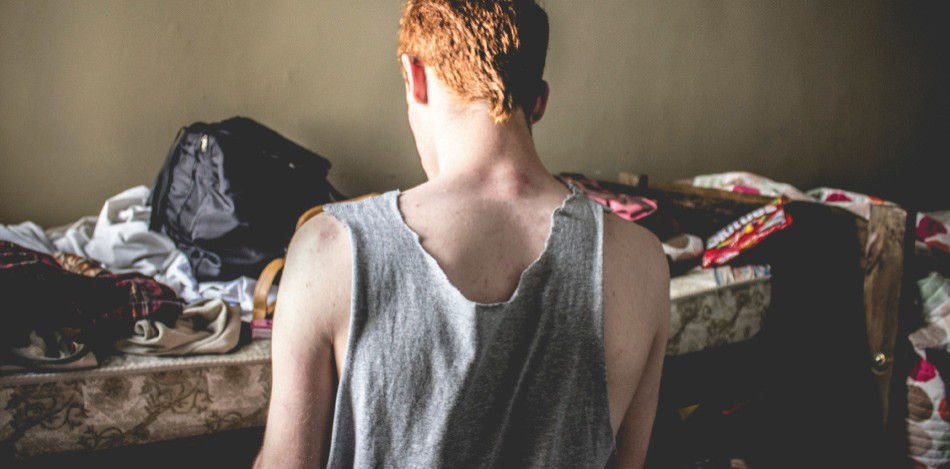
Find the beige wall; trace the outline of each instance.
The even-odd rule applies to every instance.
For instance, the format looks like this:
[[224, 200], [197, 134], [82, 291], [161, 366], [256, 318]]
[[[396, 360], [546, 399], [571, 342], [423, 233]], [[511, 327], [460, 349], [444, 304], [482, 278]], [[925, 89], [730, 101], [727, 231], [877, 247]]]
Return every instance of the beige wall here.
[[[198, 120], [213, 121], [236, 115], [251, 116], [332, 160], [331, 181], [349, 194], [415, 185], [423, 180], [405, 118], [401, 83], [394, 54], [399, 2], [393, 0], [237, 1], [0, 1], [0, 224], [32, 219], [44, 225], [64, 223], [98, 210], [105, 198], [135, 184], [150, 185], [179, 126]], [[548, 115], [535, 131], [539, 149], [551, 171], [575, 170], [611, 180], [622, 170], [642, 172], [659, 181], [730, 169], [751, 170], [807, 188], [827, 183], [899, 198], [933, 196], [909, 184], [920, 167], [933, 162], [943, 148], [934, 142], [945, 121], [935, 123], [932, 91], [944, 88], [932, 66], [934, 50], [917, 27], [927, 16], [896, 3], [824, 1], [705, 1], [546, 0], [553, 27], [548, 72], [553, 94]]]

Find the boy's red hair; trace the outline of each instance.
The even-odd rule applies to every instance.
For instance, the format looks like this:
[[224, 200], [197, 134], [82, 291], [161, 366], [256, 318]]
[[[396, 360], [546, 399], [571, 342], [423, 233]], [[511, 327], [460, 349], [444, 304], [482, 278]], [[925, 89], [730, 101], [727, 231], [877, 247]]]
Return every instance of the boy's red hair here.
[[536, 99], [543, 91], [542, 77], [548, 44], [549, 25], [546, 13], [532, 0], [407, 0], [401, 20], [398, 53], [417, 59], [434, 69], [437, 77], [466, 102], [485, 100], [491, 104], [490, 114], [497, 124], [508, 121], [517, 106], [525, 110], [526, 115], [530, 115]]

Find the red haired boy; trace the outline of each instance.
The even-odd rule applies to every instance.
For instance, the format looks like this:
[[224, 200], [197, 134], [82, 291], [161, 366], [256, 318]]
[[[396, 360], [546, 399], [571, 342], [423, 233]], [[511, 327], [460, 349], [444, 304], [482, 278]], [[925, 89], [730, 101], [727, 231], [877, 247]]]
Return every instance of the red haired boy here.
[[644, 229], [604, 212], [600, 206], [553, 178], [542, 164], [533, 142], [532, 127], [543, 117], [550, 90], [542, 78], [548, 42], [548, 15], [529, 0], [408, 0], [400, 24], [399, 62], [404, 76], [409, 121], [428, 181], [404, 192], [394, 191], [364, 201], [333, 204], [297, 232], [289, 251], [273, 331], [273, 386], [266, 434], [258, 465], [270, 467], [565, 467], [642, 466], [655, 412], [669, 317], [668, 270], [659, 242]]

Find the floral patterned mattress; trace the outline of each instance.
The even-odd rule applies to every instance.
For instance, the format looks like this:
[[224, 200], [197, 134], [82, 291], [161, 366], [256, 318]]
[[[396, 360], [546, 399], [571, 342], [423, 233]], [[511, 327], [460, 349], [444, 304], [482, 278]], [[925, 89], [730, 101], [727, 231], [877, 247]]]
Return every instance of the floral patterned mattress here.
[[6, 454], [0, 455], [0, 461], [12, 456], [23, 458], [43, 453], [102, 449], [185, 437], [264, 425], [270, 386], [270, 341], [259, 339], [227, 355], [208, 355], [176, 358], [118, 355], [102, 359], [98, 368], [84, 371], [52, 373], [36, 373], [0, 376], [0, 447]]
[[[23, 458], [44, 453], [102, 449], [199, 435], [234, 429], [264, 426], [270, 387], [270, 340], [256, 340], [227, 355], [194, 356], [178, 358], [119, 355], [102, 359], [99, 367], [90, 370], [54, 373], [35, 373], [0, 376], [0, 448], [13, 454], [0, 455], [0, 460], [10, 456]], [[748, 278], [725, 271], [708, 270], [690, 273], [671, 282], [672, 317], [667, 355], [680, 355], [747, 340], [760, 330], [769, 304], [771, 291], [768, 277]]]
[[771, 272], [769, 266], [746, 266], [733, 268], [728, 266], [694, 271], [671, 279], [671, 318], [667, 349], [667, 356], [677, 356], [744, 341], [753, 338], [761, 329], [771, 302]]

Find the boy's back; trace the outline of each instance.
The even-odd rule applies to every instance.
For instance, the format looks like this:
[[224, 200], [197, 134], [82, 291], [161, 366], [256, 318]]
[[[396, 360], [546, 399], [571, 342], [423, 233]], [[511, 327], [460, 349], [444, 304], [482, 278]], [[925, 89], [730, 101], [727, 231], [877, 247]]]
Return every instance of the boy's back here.
[[[523, 86], [534, 81], [494, 75], [479, 78], [479, 67], [447, 71], [459, 60], [506, 56], [515, 63], [547, 40], [544, 12], [530, 1], [468, 2], [421, 0], [408, 2], [401, 26], [401, 55], [410, 123], [429, 182], [400, 194], [393, 192], [352, 209], [333, 207], [304, 226], [292, 241], [278, 300], [273, 347], [273, 391], [267, 431], [259, 464], [306, 465], [326, 461], [333, 424], [334, 459], [346, 465], [357, 448], [469, 448], [451, 454], [492, 465], [497, 448], [516, 448], [518, 441], [534, 441], [525, 454], [541, 454], [580, 425], [594, 436], [572, 451], [584, 455], [603, 455], [603, 442], [614, 436], [620, 465], [642, 465], [655, 411], [669, 312], [667, 265], [657, 240], [643, 229], [591, 208], [597, 205], [571, 193], [544, 169], [533, 145], [532, 126], [544, 113], [548, 91], [537, 67], [507, 64], [515, 70], [535, 70], [539, 85]], [[439, 426], [395, 434], [389, 426], [412, 426], [413, 402], [439, 395], [445, 423], [481, 422], [462, 432], [440, 438]], [[458, 44], [427, 36], [440, 27], [451, 29], [445, 34], [487, 49], [477, 54], [435, 54], [424, 44]], [[371, 462], [392, 465], [414, 461], [412, 455], [385, 452], [386, 459]], [[497, 302], [506, 306], [502, 319], [485, 322], [481, 316]], [[547, 388], [567, 383], [549, 394], [540, 389], [519, 389], [518, 376]], [[523, 91], [520, 95], [496, 97], [498, 87]], [[358, 213], [371, 206], [377, 215], [364, 220]], [[521, 35], [543, 29], [543, 41]], [[505, 60], [493, 60], [484, 67], [505, 66]], [[584, 465], [598, 465], [601, 457], [591, 456]], [[546, 462], [556, 465], [579, 462], [560, 459]], [[481, 376], [481, 383], [466, 382], [466, 376]], [[543, 18], [543, 28], [524, 23]], [[402, 442], [396, 434], [417, 436]], [[419, 441], [431, 429], [431, 439]]]

